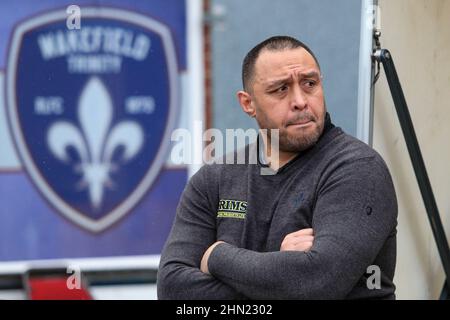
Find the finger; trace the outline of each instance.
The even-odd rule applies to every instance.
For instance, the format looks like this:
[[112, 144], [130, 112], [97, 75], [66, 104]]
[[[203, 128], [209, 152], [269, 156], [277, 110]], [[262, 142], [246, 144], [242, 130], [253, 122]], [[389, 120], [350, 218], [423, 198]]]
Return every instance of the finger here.
[[295, 232], [289, 234], [289, 235], [294, 237], [304, 235], [313, 235], [313, 230], [312, 228], [308, 228], [306, 229], [302, 229]]
[[305, 243], [313, 243], [314, 241], [314, 236], [299, 236], [301, 237], [289, 238], [285, 238], [282, 242], [281, 247], [284, 248], [293, 247], [301, 245]]
[[294, 249], [300, 251], [309, 251], [312, 247], [313, 246], [313, 242], [302, 242], [297, 245], [293, 246]]
[[291, 239], [292, 243], [295, 244], [303, 242], [313, 242], [314, 240], [314, 236], [299, 236]]
[[284, 238], [287, 239], [292, 239], [303, 236], [312, 236], [313, 234], [313, 233], [312, 229], [303, 229], [289, 234]]
[[282, 246], [280, 249], [280, 251], [300, 251], [305, 252], [310, 251], [313, 245], [313, 242], [302, 242], [300, 243], [295, 245], [291, 244], [287, 244]]

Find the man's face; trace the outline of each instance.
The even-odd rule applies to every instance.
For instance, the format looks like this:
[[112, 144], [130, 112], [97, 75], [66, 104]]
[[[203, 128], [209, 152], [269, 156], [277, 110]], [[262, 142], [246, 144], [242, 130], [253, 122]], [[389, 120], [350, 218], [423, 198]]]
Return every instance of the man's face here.
[[256, 61], [251, 95], [255, 111], [255, 117], [261, 129], [279, 129], [279, 145], [280, 151], [297, 153], [308, 148], [316, 143], [323, 131], [326, 111], [324, 100], [320, 71], [313, 57], [302, 48], [279, 51], [262, 50]]

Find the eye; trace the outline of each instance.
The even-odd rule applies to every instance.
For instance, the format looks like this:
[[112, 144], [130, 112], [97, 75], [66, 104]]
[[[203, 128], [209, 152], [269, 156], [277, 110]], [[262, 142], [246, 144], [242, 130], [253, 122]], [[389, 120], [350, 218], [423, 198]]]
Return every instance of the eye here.
[[283, 92], [287, 90], [288, 88], [288, 86], [286, 85], [282, 85], [276, 89], [275, 92]]
[[317, 88], [319, 81], [312, 79], [305, 79], [302, 83], [303, 90], [305, 90], [307, 92], [311, 92], [315, 90]]
[[311, 88], [315, 87], [317, 84], [317, 82], [313, 80], [306, 80], [304, 83], [306, 87]]

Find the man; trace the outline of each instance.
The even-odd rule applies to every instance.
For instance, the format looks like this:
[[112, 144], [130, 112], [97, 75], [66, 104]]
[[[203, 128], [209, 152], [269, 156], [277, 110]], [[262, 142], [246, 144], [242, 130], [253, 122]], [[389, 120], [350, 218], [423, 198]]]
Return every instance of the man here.
[[[298, 40], [280, 35], [266, 40], [248, 52], [243, 64], [243, 91], [238, 92], [238, 98], [243, 111], [255, 119], [261, 129], [279, 129], [279, 150], [270, 150], [270, 157], [262, 160], [268, 161], [276, 175], [261, 175], [262, 163], [239, 165], [206, 165], [190, 179], [180, 202], [173, 228], [162, 254], [158, 278], [158, 298], [166, 299], [395, 299], [395, 287], [393, 282], [396, 254], [397, 201], [390, 174], [382, 158], [370, 147], [345, 133], [332, 124], [325, 105], [319, 64], [310, 49]], [[269, 151], [271, 134], [261, 144]], [[278, 165], [270, 159], [276, 156], [279, 160]]]

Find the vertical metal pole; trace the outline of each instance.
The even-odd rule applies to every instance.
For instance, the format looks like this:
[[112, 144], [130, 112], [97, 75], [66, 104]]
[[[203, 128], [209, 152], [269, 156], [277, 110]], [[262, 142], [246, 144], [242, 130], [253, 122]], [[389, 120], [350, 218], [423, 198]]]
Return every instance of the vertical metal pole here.
[[[444, 284], [444, 290], [447, 294], [450, 287], [450, 250], [446, 235], [442, 224], [437, 206], [429, 179], [417, 139], [407, 105], [391, 54], [387, 49], [379, 49], [374, 53], [374, 58], [382, 63], [385, 71], [386, 76], [402, 130], [415, 173], [431, 227], [438, 250], [443, 266], [446, 277], [446, 282], [447, 288]], [[445, 296], [443, 291], [441, 298]]]

